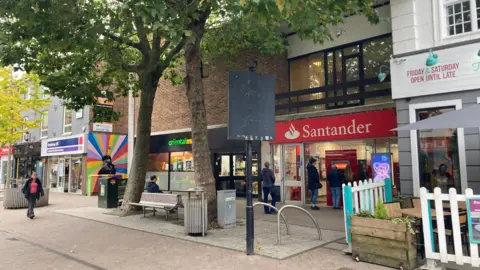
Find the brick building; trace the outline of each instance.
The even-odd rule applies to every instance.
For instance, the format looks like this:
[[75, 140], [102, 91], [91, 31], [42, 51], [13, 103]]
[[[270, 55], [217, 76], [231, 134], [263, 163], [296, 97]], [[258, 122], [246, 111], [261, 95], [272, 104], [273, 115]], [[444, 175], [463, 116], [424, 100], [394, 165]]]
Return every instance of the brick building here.
[[[391, 98], [390, 80], [388, 73], [389, 60], [392, 54], [391, 20], [383, 20], [377, 25], [372, 25], [362, 16], [347, 17], [345, 25], [330, 28], [336, 39], [318, 45], [308, 40], [302, 40], [294, 33], [288, 34], [289, 48], [285, 54], [272, 57], [264, 57], [254, 54], [246, 54], [233, 61], [239, 70], [247, 70], [247, 61], [258, 60], [257, 72], [276, 75], [276, 140], [271, 143], [254, 143], [254, 175], [260, 170], [264, 161], [270, 161], [278, 180], [276, 183], [280, 200], [296, 204], [308, 204], [309, 196], [306, 186], [305, 165], [310, 158], [315, 158], [323, 181], [332, 164], [349, 165], [358, 179], [376, 176], [376, 172], [372, 170], [374, 154], [388, 154], [389, 165], [389, 178], [395, 174], [390, 167], [398, 166], [397, 135], [389, 130], [396, 127], [395, 104]], [[191, 146], [187, 100], [183, 86], [174, 86], [163, 80], [157, 92], [153, 115], [151, 145], [147, 177], [154, 174], [159, 178], [160, 188], [167, 190], [180, 190], [196, 186], [193, 179], [194, 161], [191, 152]], [[229, 67], [219, 62], [205, 82], [207, 118], [209, 127], [209, 142], [217, 189], [236, 189], [238, 197], [245, 194], [245, 171], [244, 142], [228, 141], [226, 137], [227, 111], [227, 84]], [[390, 1], [376, 1], [379, 14], [383, 18], [390, 18]], [[261, 185], [254, 176], [254, 194], [259, 191]], [[380, 72], [388, 72], [380, 81], [377, 76]], [[328, 197], [324, 187], [322, 196]], [[336, 159], [331, 156], [336, 154], [341, 159]], [[119, 127], [126, 128], [124, 124], [118, 123]]]

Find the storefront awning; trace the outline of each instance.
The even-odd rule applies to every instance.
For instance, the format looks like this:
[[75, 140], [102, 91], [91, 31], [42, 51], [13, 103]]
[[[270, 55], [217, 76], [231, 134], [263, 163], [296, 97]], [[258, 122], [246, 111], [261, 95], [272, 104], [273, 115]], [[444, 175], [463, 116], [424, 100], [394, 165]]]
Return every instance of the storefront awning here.
[[471, 128], [480, 127], [480, 104], [470, 106], [463, 109], [453, 111], [433, 117], [410, 124], [399, 127], [392, 130], [399, 131], [415, 130], [436, 129], [461, 128]]

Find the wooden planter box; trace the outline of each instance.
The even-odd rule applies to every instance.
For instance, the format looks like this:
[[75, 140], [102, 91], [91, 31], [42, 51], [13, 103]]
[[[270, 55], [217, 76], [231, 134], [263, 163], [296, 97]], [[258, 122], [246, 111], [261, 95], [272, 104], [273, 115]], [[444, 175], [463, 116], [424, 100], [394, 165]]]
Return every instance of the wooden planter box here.
[[417, 265], [417, 256], [416, 239], [415, 235], [408, 232], [407, 225], [403, 223], [394, 224], [391, 220], [384, 220], [351, 216], [351, 223], [352, 245], [352, 254], [354, 258], [367, 262], [405, 270], [415, 269]]

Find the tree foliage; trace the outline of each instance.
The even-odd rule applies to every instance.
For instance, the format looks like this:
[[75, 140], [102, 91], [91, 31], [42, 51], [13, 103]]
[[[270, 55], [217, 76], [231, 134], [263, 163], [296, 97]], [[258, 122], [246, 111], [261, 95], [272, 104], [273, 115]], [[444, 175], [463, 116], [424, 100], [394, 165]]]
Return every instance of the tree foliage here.
[[21, 139], [23, 134], [30, 129], [39, 128], [42, 118], [29, 119], [25, 119], [25, 113], [29, 111], [33, 111], [41, 115], [44, 107], [48, 106], [50, 100], [43, 98], [44, 93], [40, 85], [40, 81], [37, 75], [31, 74], [26, 74], [14, 73], [12, 67], [0, 67], [0, 147], [8, 144], [12, 144]]
[[[332, 38], [328, 26], [342, 23], [344, 14], [363, 13], [374, 23], [379, 18], [371, 8], [372, 0], [160, 0], [1, 0], [0, 5], [0, 62], [7, 65], [12, 64], [39, 75], [41, 82], [55, 95], [66, 101], [68, 106], [76, 110], [95, 103], [99, 96], [112, 100], [117, 96], [127, 94], [130, 89], [139, 90], [139, 106], [134, 157], [123, 205], [131, 201], [138, 201], [143, 190], [151, 129], [151, 118], [156, 90], [160, 79], [169, 79], [174, 83], [185, 83], [192, 118], [193, 150], [195, 157], [200, 157], [198, 151], [207, 151], [206, 122], [203, 86], [201, 82], [201, 57], [206, 61], [237, 54], [245, 50], [257, 50], [263, 53], [272, 54], [284, 51], [287, 45], [283, 29], [287, 28], [304, 38], [319, 42]], [[195, 178], [200, 184], [212, 183], [210, 158], [198, 158], [196, 168], [203, 168], [204, 175], [196, 172]]]

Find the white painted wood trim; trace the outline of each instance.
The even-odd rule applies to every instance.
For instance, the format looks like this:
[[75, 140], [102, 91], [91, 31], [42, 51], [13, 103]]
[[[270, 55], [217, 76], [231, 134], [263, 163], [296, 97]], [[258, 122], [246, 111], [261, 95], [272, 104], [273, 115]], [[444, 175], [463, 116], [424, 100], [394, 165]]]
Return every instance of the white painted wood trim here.
[[[417, 130], [411, 130], [410, 133], [411, 150], [412, 166], [412, 170], [413, 190], [414, 196], [418, 197], [420, 188], [419, 169], [419, 162], [418, 143]], [[455, 106], [456, 110], [462, 109], [462, 99], [456, 99], [454, 100], [450, 100], [412, 104], [409, 105], [409, 116], [410, 124], [417, 122], [416, 115], [416, 111], [420, 109], [425, 109], [442, 107]], [[458, 143], [459, 164], [460, 166], [461, 190], [468, 188], [466, 161], [465, 145], [464, 128], [457, 128]]]

